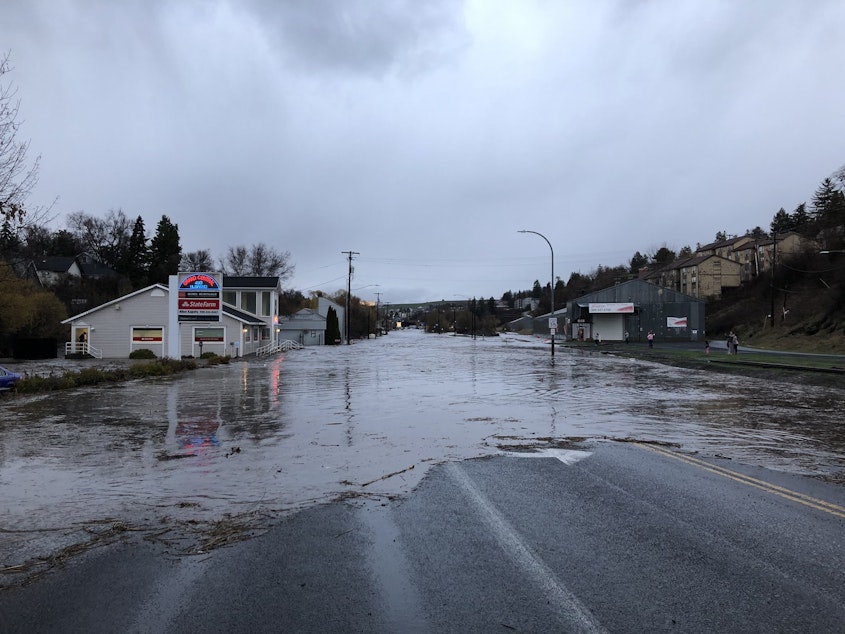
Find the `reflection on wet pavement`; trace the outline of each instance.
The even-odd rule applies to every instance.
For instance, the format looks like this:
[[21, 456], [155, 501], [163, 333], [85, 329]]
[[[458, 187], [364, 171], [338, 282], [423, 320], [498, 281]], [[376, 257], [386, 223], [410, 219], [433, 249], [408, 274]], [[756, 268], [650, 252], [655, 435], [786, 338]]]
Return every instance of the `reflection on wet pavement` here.
[[201, 369], [183, 376], [0, 401], [0, 530], [4, 530], [0, 566], [38, 555], [50, 544], [104, 518], [147, 527], [189, 522], [208, 522], [258, 512], [262, 517], [347, 495], [390, 496], [407, 492], [424, 476], [427, 464], [497, 453], [500, 446], [576, 437], [649, 440], [676, 443], [684, 449], [799, 473], [841, 477], [845, 470], [845, 433], [841, 424], [842, 389], [816, 388], [676, 368], [564, 349], [552, 360], [544, 347], [517, 337], [476, 339], [404, 331], [356, 345], [305, 349], [274, 358], [255, 359]]

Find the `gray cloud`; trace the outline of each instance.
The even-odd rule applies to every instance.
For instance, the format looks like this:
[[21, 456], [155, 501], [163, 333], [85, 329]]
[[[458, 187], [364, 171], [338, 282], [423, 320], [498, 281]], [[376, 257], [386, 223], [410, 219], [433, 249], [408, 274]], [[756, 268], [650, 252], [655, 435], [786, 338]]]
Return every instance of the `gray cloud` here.
[[635, 251], [710, 241], [719, 229], [734, 233], [769, 223], [776, 210], [808, 200], [820, 180], [843, 163], [845, 85], [837, 81], [845, 46], [835, 33], [845, 17], [840, 1], [740, 3], [690, 2], [341, 2], [125, 2], [14, 0], [4, 10], [0, 39], [12, 52], [26, 135], [43, 158], [36, 204], [59, 198], [59, 218], [79, 209], [98, 215], [118, 206], [154, 225], [163, 212], [179, 224], [185, 250], [205, 248], [220, 256], [229, 245], [265, 241], [294, 255], [297, 288], [333, 290], [344, 286], [347, 263], [340, 251], [359, 250], [354, 285], [381, 292], [385, 301], [440, 299], [454, 294], [496, 296], [548, 278], [548, 249], [541, 240], [515, 233], [520, 227], [541, 231], [554, 243], [558, 275], [626, 262]]

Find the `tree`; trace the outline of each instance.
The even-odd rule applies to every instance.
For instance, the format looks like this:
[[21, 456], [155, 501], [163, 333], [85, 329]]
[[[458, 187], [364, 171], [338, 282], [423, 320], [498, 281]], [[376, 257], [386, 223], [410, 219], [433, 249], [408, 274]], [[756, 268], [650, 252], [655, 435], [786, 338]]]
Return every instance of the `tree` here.
[[802, 203], [796, 207], [796, 208], [792, 214], [793, 229], [802, 229], [810, 223], [811, 219], [809, 214], [806, 210], [806, 203]]
[[337, 312], [332, 306], [329, 306], [327, 313], [326, 322], [325, 345], [333, 345], [341, 343], [341, 334]]
[[127, 249], [121, 262], [121, 267], [119, 271], [130, 279], [133, 288], [140, 288], [148, 284], [150, 264], [150, 253], [143, 218], [139, 215], [135, 220]]
[[637, 251], [632, 257], [630, 261], [630, 266], [629, 270], [631, 274], [636, 275], [641, 268], [645, 267], [648, 263], [648, 257], [644, 255]]
[[183, 255], [180, 265], [180, 269], [187, 271], [212, 271], [214, 268], [214, 263], [210, 251], [203, 249], [191, 252]]
[[65, 308], [55, 295], [38, 287], [31, 281], [18, 278], [9, 264], [0, 259], [0, 356], [10, 356], [12, 343], [15, 337], [60, 337], [63, 329], [60, 323], [67, 315]]
[[782, 206], [773, 218], [771, 223], [770, 228], [773, 233], [783, 233], [793, 229], [793, 219]]
[[675, 252], [664, 245], [658, 249], [656, 253], [652, 257], [652, 261], [659, 265], [665, 265], [673, 262], [676, 258]]
[[67, 220], [69, 228], [84, 251], [96, 257], [98, 261], [116, 270], [121, 269], [121, 262], [129, 245], [132, 229], [132, 223], [121, 209], [109, 211], [104, 219], [93, 216], [81, 211], [70, 214]]
[[3, 77], [12, 70], [8, 53], [0, 59], [0, 219], [4, 224], [8, 221], [22, 220], [25, 214], [25, 203], [38, 181], [40, 155], [31, 164], [26, 160], [30, 145], [29, 141], [20, 141], [17, 137], [21, 124], [18, 118], [20, 102], [17, 98], [17, 89], [9, 82], [4, 82]]
[[291, 315], [300, 309], [304, 307], [307, 301], [300, 291], [294, 290], [282, 291], [279, 297], [279, 315]]
[[51, 255], [68, 257], [78, 255], [83, 249], [72, 233], [63, 228], [52, 235], [49, 251]]
[[242, 245], [234, 247], [229, 247], [225, 260], [222, 264], [223, 271], [228, 275], [249, 276], [263, 276], [278, 277], [283, 281], [288, 279], [293, 274], [295, 266], [290, 262], [290, 253], [286, 251], [282, 252], [268, 246], [264, 243], [257, 243], [248, 248]]
[[678, 253], [678, 258], [687, 258], [692, 257], [693, 253], [691, 246], [687, 245], [683, 246]]
[[542, 287], [539, 280], [535, 280], [532, 290], [531, 296], [535, 299], [540, 299], [542, 295]]
[[727, 240], [727, 235], [726, 231], [719, 231], [716, 233], [715, 240], [717, 242], [722, 242]]
[[155, 235], [150, 244], [150, 282], [167, 284], [169, 276], [178, 273], [179, 264], [181, 260], [181, 248], [177, 224], [172, 223], [167, 216], [163, 215], [158, 223]]

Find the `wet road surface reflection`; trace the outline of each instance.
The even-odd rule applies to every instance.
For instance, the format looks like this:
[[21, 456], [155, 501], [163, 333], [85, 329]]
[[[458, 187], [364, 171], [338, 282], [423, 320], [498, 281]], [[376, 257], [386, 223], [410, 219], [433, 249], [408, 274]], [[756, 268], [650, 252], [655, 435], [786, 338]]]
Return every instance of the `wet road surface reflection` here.
[[35, 556], [88, 523], [113, 520], [147, 528], [177, 522], [209, 522], [246, 513], [273, 514], [344, 496], [387, 496], [408, 492], [434, 463], [498, 453], [505, 446], [540, 444], [567, 438], [611, 438], [676, 443], [684, 449], [798, 473], [841, 478], [845, 472], [845, 432], [841, 423], [842, 389], [819, 388], [687, 370], [561, 348], [554, 359], [536, 342], [516, 337], [477, 339], [425, 334], [415, 329], [348, 346], [303, 349], [280, 357], [255, 359], [202, 369], [180, 377], [0, 400], [0, 565]]

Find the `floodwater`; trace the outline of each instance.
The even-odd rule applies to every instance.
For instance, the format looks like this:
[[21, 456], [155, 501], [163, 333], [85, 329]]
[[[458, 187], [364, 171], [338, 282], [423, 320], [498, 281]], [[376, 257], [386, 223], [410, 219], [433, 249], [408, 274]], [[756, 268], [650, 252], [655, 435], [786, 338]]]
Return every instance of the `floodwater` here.
[[222, 519], [250, 516], [272, 517], [289, 510], [342, 497], [366, 496], [381, 499], [410, 491], [433, 464], [570, 439], [628, 439], [675, 443], [683, 449], [792, 472], [841, 479], [845, 473], [845, 430], [840, 419], [845, 390], [774, 382], [682, 369], [559, 347], [554, 360], [538, 340], [513, 336], [475, 339], [408, 330], [349, 346], [309, 348], [272, 358], [240, 360], [174, 377], [34, 396], [8, 395], [0, 399], [0, 567], [38, 557], [100, 524], [112, 522], [148, 530], [210, 525]]

